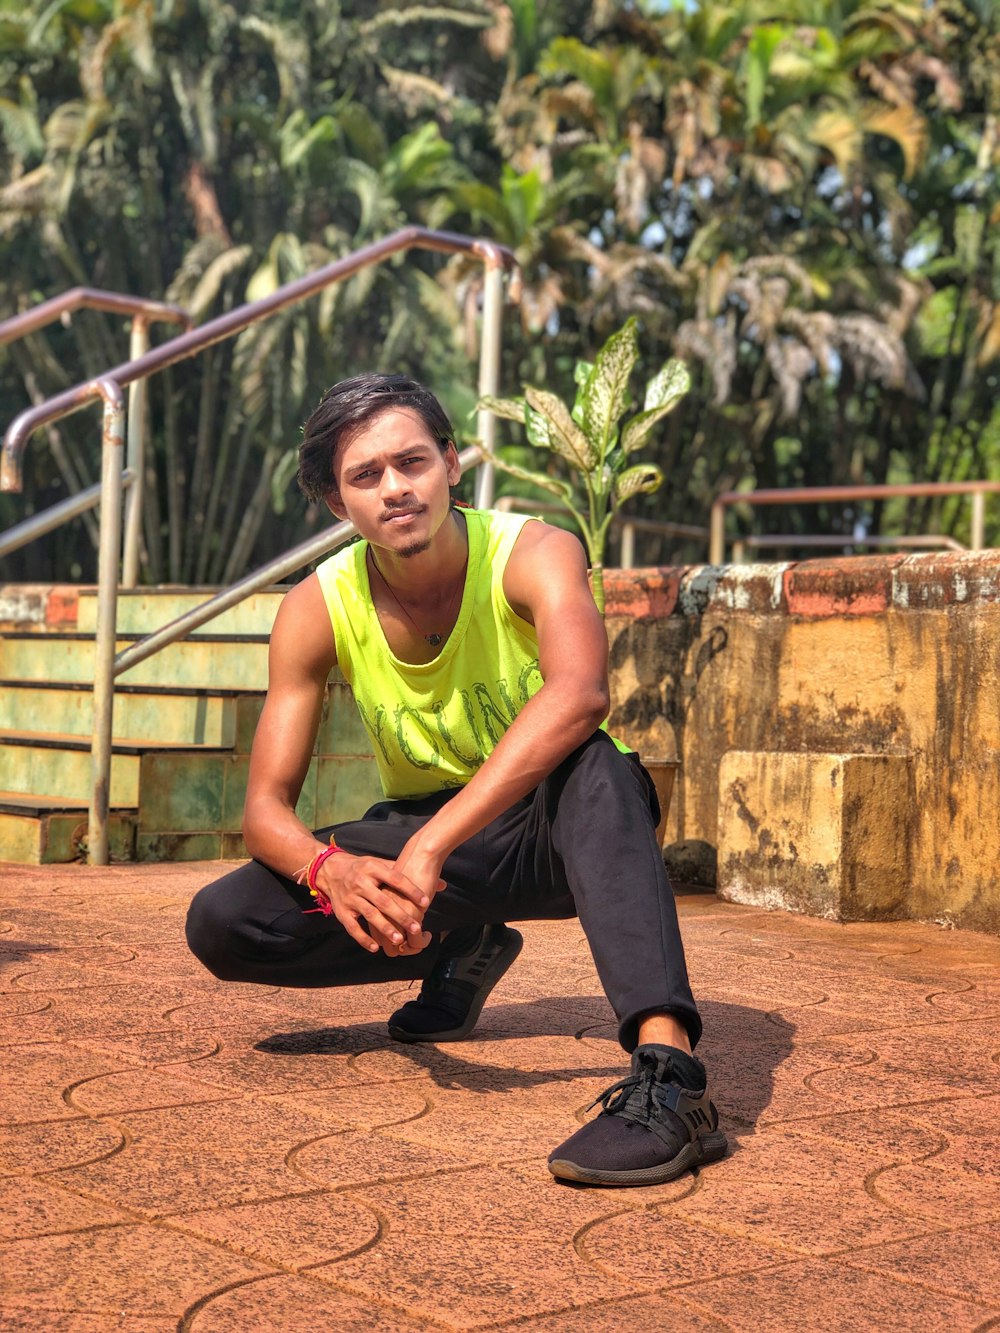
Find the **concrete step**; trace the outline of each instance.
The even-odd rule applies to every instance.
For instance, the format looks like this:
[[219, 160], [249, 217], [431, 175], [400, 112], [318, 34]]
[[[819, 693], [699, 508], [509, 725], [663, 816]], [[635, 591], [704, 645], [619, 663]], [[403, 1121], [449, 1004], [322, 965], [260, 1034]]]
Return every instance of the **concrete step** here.
[[[284, 591], [273, 589], [216, 622], [233, 632], [200, 631], [132, 669], [115, 683], [110, 832], [115, 859], [160, 860], [240, 858], [246, 855], [240, 830], [252, 740], [266, 689], [268, 632]], [[96, 600], [92, 590], [64, 587], [41, 589], [35, 601], [11, 599], [11, 614], [0, 635], [0, 788], [6, 791], [6, 804], [0, 803], [0, 860], [34, 863], [77, 860], [85, 854], [91, 773], [92, 689]], [[371, 746], [343, 677], [333, 672], [313, 755], [297, 810], [312, 828], [358, 817], [381, 796]], [[116, 651], [203, 600], [213, 591], [164, 589], [123, 595], [120, 603], [125, 631], [118, 634]]]
[[[116, 630], [123, 635], [143, 635], [159, 629], [181, 615], [202, 605], [221, 590], [214, 587], [195, 588], [163, 586], [118, 592]], [[258, 592], [205, 624], [200, 630], [201, 634], [224, 635], [269, 635], [280, 604], [288, 590], [287, 585]], [[96, 588], [84, 587], [79, 590], [76, 628], [80, 631], [93, 633], [96, 629], [97, 601]]]
[[[168, 647], [117, 678], [121, 684], [194, 688], [210, 686], [214, 690], [266, 691], [268, 637], [262, 634], [242, 635], [197, 635]], [[79, 632], [40, 635], [18, 632], [0, 637], [0, 678], [23, 681], [93, 682], [95, 649], [93, 636]], [[129, 646], [139, 636], [129, 635], [117, 638], [116, 653]]]
[[[240, 858], [246, 855], [240, 833], [250, 756], [203, 747], [135, 746], [115, 745], [112, 763], [112, 803], [122, 828], [118, 836], [123, 859], [156, 860]], [[90, 785], [90, 747], [78, 737], [34, 745], [9, 733], [0, 739], [0, 782], [13, 788], [7, 795], [8, 805], [17, 804], [0, 823], [0, 861], [74, 860], [85, 837], [86, 810]], [[296, 809], [300, 818], [311, 828], [359, 818], [381, 796], [376, 767], [371, 755], [313, 756]], [[50, 819], [59, 812], [62, 823]], [[69, 800], [61, 793], [74, 791]]]
[[[68, 792], [84, 794], [89, 792], [91, 781], [91, 739], [62, 733], [21, 732], [0, 730], [0, 782], [6, 791], [57, 797]], [[226, 756], [219, 748], [183, 743], [146, 741], [133, 738], [121, 738], [114, 741], [112, 747], [110, 799], [114, 805], [139, 807], [140, 773], [143, 759], [150, 756], [165, 756], [175, 762], [179, 755], [191, 760], [209, 757], [216, 761]], [[177, 770], [184, 765], [173, 762], [173, 780], [183, 780]]]
[[[113, 739], [110, 796], [112, 805], [139, 809], [140, 833], [235, 833], [240, 829], [248, 772], [252, 718], [238, 735], [246, 749], [122, 737]], [[9, 792], [55, 799], [72, 792], [73, 803], [88, 804], [91, 779], [91, 738], [61, 733], [41, 733], [0, 729], [0, 787]], [[314, 754], [299, 800], [299, 816], [312, 825], [359, 817], [379, 796], [376, 767], [371, 753]]]
[[[152, 741], [168, 736], [174, 741], [230, 747], [235, 744], [241, 697], [235, 692], [211, 692], [187, 688], [119, 686], [115, 690], [114, 730], [121, 735]], [[93, 728], [93, 693], [87, 683], [31, 682], [0, 680], [0, 730], [32, 731], [44, 730], [90, 738]], [[242, 699], [259, 699], [263, 696], [242, 695]]]
[[[80, 799], [0, 791], [0, 860], [20, 864], [47, 864], [64, 863], [86, 859], [87, 802]], [[137, 813], [134, 809], [115, 808], [110, 811], [108, 824], [111, 859], [117, 861], [135, 860], [136, 847]]]
[[[152, 744], [167, 736], [175, 743], [214, 746], [244, 755], [249, 754], [265, 696], [262, 691], [204, 690], [188, 687], [115, 685], [113, 734]], [[89, 740], [92, 734], [93, 696], [88, 682], [0, 680], [0, 730], [41, 733], [61, 733]], [[338, 671], [332, 673], [313, 751], [319, 756], [371, 755], [371, 745], [347, 683]]]
[[[0, 584], [0, 632], [30, 632], [38, 634], [77, 630], [91, 633], [96, 629], [97, 591], [93, 585], [59, 584]], [[162, 627], [182, 614], [203, 604], [219, 592], [219, 588], [208, 586], [191, 588], [168, 586], [118, 591], [117, 628], [121, 634], [145, 634]], [[225, 634], [269, 634], [278, 608], [289, 586], [281, 585], [260, 591], [206, 624], [206, 631]]]

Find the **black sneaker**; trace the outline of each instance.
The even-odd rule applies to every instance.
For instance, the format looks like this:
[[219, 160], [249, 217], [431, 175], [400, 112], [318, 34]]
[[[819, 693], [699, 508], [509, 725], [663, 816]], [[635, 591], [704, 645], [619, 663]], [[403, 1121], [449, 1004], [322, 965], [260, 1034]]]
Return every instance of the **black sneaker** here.
[[694, 1167], [722, 1158], [727, 1150], [727, 1137], [718, 1127], [718, 1113], [709, 1099], [704, 1067], [695, 1057], [665, 1045], [647, 1044], [635, 1049], [630, 1074], [600, 1095], [591, 1106], [601, 1103], [602, 1113], [575, 1133], [549, 1156], [548, 1167], [558, 1179], [593, 1185], [651, 1185], [671, 1181]]
[[460, 1040], [469, 1034], [475, 1026], [487, 997], [520, 953], [523, 943], [520, 933], [502, 924], [457, 929], [450, 932], [443, 944], [441, 955], [421, 987], [418, 997], [402, 1005], [388, 1020], [389, 1035], [401, 1042], [444, 1042]]

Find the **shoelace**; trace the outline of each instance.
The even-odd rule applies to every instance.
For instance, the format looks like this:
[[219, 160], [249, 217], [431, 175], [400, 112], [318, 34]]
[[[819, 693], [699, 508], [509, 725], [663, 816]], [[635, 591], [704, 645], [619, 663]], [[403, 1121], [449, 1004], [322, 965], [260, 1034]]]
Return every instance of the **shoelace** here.
[[[609, 1114], [615, 1114], [628, 1111], [629, 1116], [642, 1121], [649, 1121], [651, 1114], [653, 1101], [654, 1073], [653, 1067], [644, 1063], [639, 1073], [631, 1073], [604, 1091], [587, 1107], [588, 1112], [600, 1103], [603, 1111]], [[638, 1093], [636, 1104], [630, 1105], [634, 1093]]]

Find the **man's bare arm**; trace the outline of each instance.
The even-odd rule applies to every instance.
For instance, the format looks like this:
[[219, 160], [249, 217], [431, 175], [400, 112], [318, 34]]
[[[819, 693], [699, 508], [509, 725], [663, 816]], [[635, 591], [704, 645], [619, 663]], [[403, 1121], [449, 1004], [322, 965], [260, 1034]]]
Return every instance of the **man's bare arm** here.
[[[294, 811], [307, 772], [318, 729], [328, 677], [337, 660], [330, 618], [317, 577], [312, 575], [287, 594], [278, 613], [270, 640], [268, 693], [254, 738], [243, 823], [244, 838], [251, 856], [288, 877], [308, 863], [323, 847]], [[320, 870], [319, 885], [329, 897], [338, 920], [359, 944], [374, 952], [382, 945], [388, 953], [407, 939], [423, 939], [420, 922], [432, 894], [419, 891], [395, 863], [378, 858], [341, 855], [328, 858]], [[359, 917], [366, 922], [369, 932], [360, 925]]]
[[313, 575], [290, 591], [281, 605], [271, 634], [268, 668], [268, 691], [253, 742], [243, 824], [244, 838], [251, 855], [283, 874], [291, 874], [314, 856], [321, 846], [294, 812], [310, 762], [321, 716], [327, 680], [337, 661], [332, 629], [318, 580]]
[[410, 841], [397, 863], [421, 887], [438, 875], [444, 859], [455, 848], [536, 787], [602, 723], [609, 709], [607, 636], [604, 624], [591, 595], [583, 550], [575, 536], [558, 529], [533, 523], [524, 527], [508, 563], [503, 586], [512, 608], [535, 625], [543, 686], [524, 707], [476, 775]]

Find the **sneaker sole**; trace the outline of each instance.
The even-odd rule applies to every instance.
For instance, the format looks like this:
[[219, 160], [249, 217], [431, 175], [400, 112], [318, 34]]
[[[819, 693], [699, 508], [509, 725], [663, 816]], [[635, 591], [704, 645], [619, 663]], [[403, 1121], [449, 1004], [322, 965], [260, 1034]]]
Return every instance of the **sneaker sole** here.
[[718, 1129], [687, 1145], [670, 1161], [657, 1166], [626, 1171], [609, 1171], [583, 1167], [564, 1159], [549, 1160], [548, 1167], [553, 1176], [559, 1179], [587, 1185], [624, 1186], [655, 1185], [669, 1182], [695, 1168], [721, 1159], [727, 1154], [728, 1142], [725, 1134]]
[[511, 937], [504, 947], [485, 970], [475, 997], [463, 1023], [457, 1027], [430, 1033], [417, 1033], [390, 1023], [387, 1028], [389, 1034], [394, 1040], [409, 1044], [459, 1041], [469, 1035], [477, 1023], [486, 999], [519, 955], [523, 946], [523, 937], [516, 931], [510, 930]]

